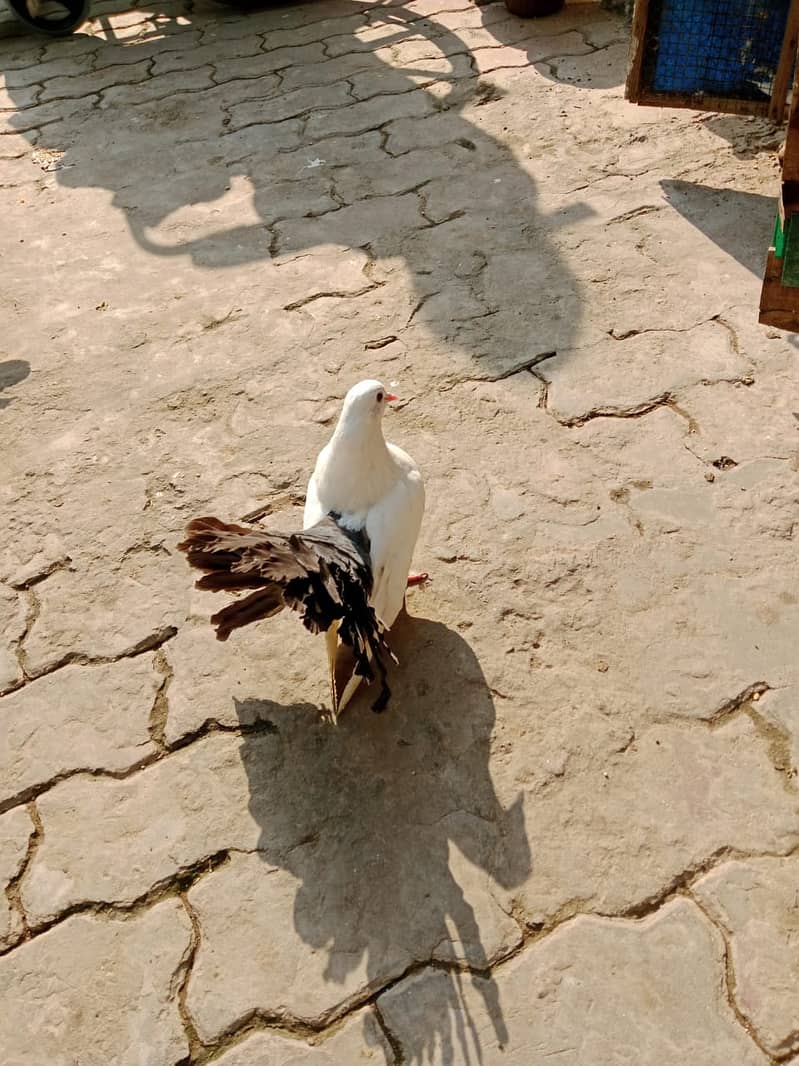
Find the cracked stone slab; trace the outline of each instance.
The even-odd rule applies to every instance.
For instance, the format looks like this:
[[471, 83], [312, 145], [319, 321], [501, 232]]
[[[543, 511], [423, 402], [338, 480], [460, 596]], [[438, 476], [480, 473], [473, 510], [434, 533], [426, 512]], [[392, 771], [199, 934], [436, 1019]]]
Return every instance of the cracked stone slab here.
[[14, 590], [4, 585], [0, 585], [0, 692], [10, 688], [20, 680], [21, 669], [15, 649], [26, 628], [27, 605], [23, 597]]
[[555, 58], [548, 63], [549, 68], [559, 82], [596, 90], [612, 90], [623, 84], [629, 59], [629, 41], [620, 41], [578, 58]]
[[[759, 681], [776, 689], [797, 683], [794, 658], [789, 650], [798, 615], [792, 577], [796, 563], [790, 547], [791, 499], [798, 481], [788, 462], [754, 470], [756, 463], [723, 473], [691, 458], [698, 437], [684, 421], [682, 474], [679, 480], [664, 475], [660, 462], [646, 469], [639, 458], [629, 480], [607, 489], [612, 507], [637, 529], [637, 541], [628, 546], [626, 563], [612, 595], [634, 624], [606, 629], [603, 644], [606, 661], [627, 679], [628, 693], [651, 708], [650, 712], [709, 719], [740, 693]], [[648, 427], [653, 415], [629, 423], [641, 427], [636, 433], [640, 449], [655, 441]], [[623, 426], [627, 419], [596, 419], [596, 431], [605, 436], [604, 425]], [[668, 645], [661, 645], [657, 634], [670, 633]], [[747, 551], [740, 555], [735, 545], [746, 541]], [[685, 419], [674, 409], [667, 417]]]
[[76, 100], [57, 100], [27, 108], [14, 114], [12, 121], [13, 128], [20, 133], [37, 130], [48, 125], [68, 120], [73, 124], [79, 124], [92, 116], [95, 106], [99, 101], [99, 96], [83, 96]]
[[[660, 717], [709, 720], [754, 683], [787, 684], [795, 673], [790, 648], [797, 610], [784, 577], [795, 568], [788, 544], [777, 554], [772, 544], [753, 541], [745, 559], [741, 557], [735, 583], [721, 577], [737, 539], [729, 539], [730, 518], [718, 506], [717, 485], [706, 482], [703, 468], [684, 446], [684, 418], [668, 408], [640, 420], [598, 419], [579, 430], [580, 449], [552, 453], [538, 434], [545, 429], [532, 414], [526, 421], [525, 440], [538, 459], [533, 470], [515, 475], [508, 427], [517, 424], [506, 401], [485, 430], [491, 443], [491, 460], [482, 463], [479, 480], [451, 470], [448, 484], [456, 500], [468, 498], [481, 506], [486, 530], [494, 525], [512, 554], [524, 543], [530, 568], [513, 570], [520, 589], [537, 589], [533, 602], [511, 595], [510, 584], [495, 607], [493, 636], [483, 632], [466, 603], [472, 593], [454, 591], [470, 568], [462, 559], [449, 575], [448, 614], [473, 620], [473, 635], [492, 685], [532, 709], [572, 703], [567, 690], [558, 690], [558, 679], [583, 677], [603, 716], [611, 708], [614, 723], [643, 729]], [[438, 503], [432, 491], [431, 511], [437, 554], [452, 558], [466, 553], [489, 567], [492, 556], [468, 535], [458, 504]], [[457, 406], [466, 424], [477, 425], [479, 408], [492, 412], [491, 396], [503, 394], [506, 384], [474, 386], [475, 403], [465, 388], [457, 390]], [[703, 525], [677, 509], [701, 491], [712, 504], [714, 521]], [[594, 593], [597, 574], [610, 569], [617, 575], [615, 590], [605, 589], [599, 603]], [[577, 735], [539, 742], [539, 746], [579, 748]], [[552, 728], [560, 715], [532, 712], [539, 730]], [[531, 667], [536, 673], [536, 696], [527, 691]], [[480, 587], [481, 572], [471, 573], [474, 591]], [[437, 427], [441, 443], [448, 438], [444, 424]], [[615, 443], [607, 454], [599, 441]], [[489, 647], [506, 652], [482, 654]], [[713, 530], [707, 543], [702, 532]]]
[[330, 1036], [312, 1044], [302, 1040], [289, 1038], [275, 1033], [257, 1032], [214, 1060], [221, 1066], [345, 1066], [391, 1066], [394, 1061], [392, 1052], [372, 1012], [365, 1011], [356, 1014]]
[[[344, 81], [358, 75], [374, 70], [373, 52], [348, 54], [334, 59], [326, 59], [323, 54], [321, 61], [310, 64], [299, 64], [282, 72], [282, 88], [287, 91], [291, 91], [325, 86]], [[409, 87], [407, 80], [403, 87], [406, 91]], [[350, 96], [351, 101], [356, 98]], [[385, 73], [390, 77], [390, 72]]]
[[332, 58], [339, 58], [354, 52], [371, 53], [388, 49], [396, 40], [401, 39], [403, 35], [397, 32], [395, 28], [383, 24], [367, 25], [357, 28], [350, 34], [333, 34], [324, 41], [326, 54]]
[[412, 90], [396, 95], [378, 96], [369, 100], [350, 103], [329, 113], [316, 111], [309, 117], [305, 135], [312, 139], [331, 135], [354, 134], [365, 132], [380, 127], [393, 120], [419, 118], [434, 113], [436, 107], [433, 96], [424, 90]]
[[[371, 196], [392, 196], [405, 193], [435, 178], [440, 178], [452, 173], [469, 155], [469, 150], [457, 145], [451, 145], [438, 150], [430, 149], [410, 152], [395, 159], [388, 157], [383, 153], [376, 153], [368, 162], [368, 169], [364, 166], [365, 160], [359, 159], [342, 166], [337, 165], [335, 176], [336, 191], [350, 205], [367, 194]], [[332, 163], [337, 161], [326, 142], [321, 147], [323, 157]]]
[[766, 722], [775, 727], [782, 739], [781, 750], [777, 758], [788, 773], [795, 773], [799, 763], [799, 687], [795, 684], [789, 684], [782, 688], [771, 692], [765, 693], [758, 705], [758, 711]]
[[163, 680], [155, 671], [151, 655], [100, 666], [71, 665], [32, 682], [3, 699], [0, 708], [4, 726], [4, 738], [0, 748], [0, 805], [9, 798], [77, 769], [126, 770], [154, 751], [148, 731], [149, 718], [156, 694]]
[[7, 896], [5, 891], [11, 882], [19, 876], [28, 853], [29, 841], [35, 827], [26, 808], [20, 807], [0, 816], [0, 891], [0, 945], [12, 939], [22, 931], [21, 917], [16, 908], [12, 908], [11, 901]]
[[[686, 392], [683, 399], [700, 429], [690, 443], [692, 451], [708, 464], [727, 458], [735, 465], [766, 459], [781, 459], [787, 462], [794, 461], [799, 449], [799, 423], [793, 414], [797, 405], [792, 394], [791, 379], [781, 376], [778, 383], [759, 379], [745, 386], [728, 383], [719, 384], [710, 389], [698, 386]], [[733, 407], [737, 415], [733, 421], [729, 416], [729, 409]], [[764, 419], [763, 412], [766, 407], [770, 416]]]
[[445, 12], [468, 11], [472, 6], [470, 0], [419, 0], [410, 7], [400, 0], [389, 0], [389, 2], [377, 8], [372, 7], [368, 8], [369, 23], [375, 25], [383, 23], [394, 24], [398, 14], [400, 18], [411, 22], [427, 18]]
[[0, 1017], [0, 1038], [7, 1066], [37, 1066], [64, 1061], [80, 1062], [84, 1066], [104, 1066], [112, 1062], [121, 1066], [140, 1066], [141, 1062], [174, 1066], [186, 1056], [188, 1047], [178, 1010], [174, 977], [191, 943], [191, 923], [178, 900], [170, 900], [127, 920], [74, 916], [47, 933], [22, 945], [0, 960], [0, 992], [5, 1008]]
[[[504, 211], [510, 226], [518, 225], [521, 230], [534, 213], [537, 198], [536, 187], [530, 180], [528, 175], [519, 169], [515, 162], [505, 159], [485, 168], [477, 175], [469, 175], [472, 185], [471, 190], [467, 188], [469, 181], [457, 176], [452, 176], [431, 182], [424, 190], [425, 214], [434, 222], [441, 222], [449, 218], [457, 211], [466, 212], [470, 203], [474, 212], [484, 213], [489, 219], [496, 216], [498, 210]], [[460, 158], [467, 158], [461, 150]]]
[[[503, 68], [536, 64], [553, 56], [581, 56], [592, 51], [579, 32], [573, 31], [549, 36], [524, 36], [515, 43], [512, 39], [516, 33], [508, 34], [509, 42], [501, 47], [478, 47], [482, 43], [488, 45], [492, 43], [489, 37], [476, 38], [472, 37], [468, 38], [468, 43], [473, 44], [477, 69], [482, 74]], [[497, 35], [501, 41], [507, 38], [497, 29]]]
[[[181, 34], [179, 41], [168, 50], [156, 52], [152, 61], [152, 74], [157, 75], [188, 69], [207, 64], [214, 66], [220, 57], [219, 45], [212, 43], [199, 46], [199, 34], [195, 38]], [[225, 74], [237, 71], [240, 63], [248, 64], [259, 62], [258, 73], [267, 74], [277, 69], [274, 63], [269, 65], [260, 48], [260, 42], [255, 38], [250, 42], [240, 41], [235, 50], [235, 58], [231, 57], [232, 68], [226, 65]], [[320, 48], [313, 56], [318, 59], [322, 54]], [[130, 45], [122, 50], [131, 53]], [[233, 77], [240, 76], [236, 73], [231, 73]], [[217, 69], [216, 78], [220, 74]]]
[[[440, 148], [442, 145], [463, 140], [476, 144], [483, 139], [475, 137], [475, 128], [456, 111], [446, 110], [422, 118], [395, 116], [386, 127], [387, 136], [385, 148], [389, 155], [398, 156], [406, 152], [427, 148]], [[496, 150], [496, 145], [489, 141], [485, 147], [490, 151], [492, 147]], [[422, 92], [417, 92], [415, 96], [420, 97]]]
[[[44, 672], [71, 656], [110, 657], [124, 656], [153, 641], [157, 642], [182, 622], [188, 597], [182, 560], [174, 556], [146, 553], [121, 562], [116, 573], [106, 571], [99, 559], [91, 570], [60, 571], [52, 575], [37, 591], [40, 607], [38, 615], [28, 632], [24, 644], [25, 663], [29, 673], [34, 676]], [[74, 609], [85, 597], [91, 597], [92, 609], [82, 614]]]
[[431, 38], [424, 33], [405, 36], [389, 48], [377, 49], [374, 54], [382, 57], [389, 58], [395, 63], [401, 66], [412, 66], [430, 59], [437, 61], [459, 54], [468, 55], [469, 49], [459, 37], [449, 35]]
[[[376, 130], [353, 136], [327, 138], [322, 141], [277, 153], [271, 151], [269, 141], [264, 144], [258, 133], [263, 134], [263, 127], [252, 127], [226, 137], [221, 147], [228, 166], [234, 168], [237, 163], [244, 169], [244, 161], [252, 159], [269, 167], [269, 173], [274, 181], [302, 182], [315, 173], [328, 178], [334, 177], [337, 190], [339, 177], [345, 167], [352, 168], [353, 174], [365, 180], [368, 172], [386, 162], [387, 156], [380, 148], [380, 133]], [[373, 191], [371, 186], [365, 186], [360, 196], [352, 196], [353, 200]]]
[[109, 66], [91, 73], [83, 73], [78, 77], [48, 77], [38, 102], [43, 104], [51, 100], [79, 98], [90, 92], [100, 92], [125, 83], [140, 83], [148, 79], [149, 63], [143, 60], [137, 63], [126, 64], [122, 66]]
[[[256, 845], [259, 830], [247, 812], [247, 776], [238, 753], [239, 742], [237, 737], [212, 736], [124, 780], [78, 776], [58, 784], [38, 799], [45, 834], [22, 885], [22, 896], [32, 924], [40, 924], [74, 904], [87, 901], [130, 903], [177, 872], [227, 848], [248, 848]], [[269, 738], [253, 747], [260, 752]]]
[[[202, 95], [209, 105], [216, 103], [220, 112], [223, 132], [227, 130], [229, 124], [232, 129], [233, 124], [226, 121], [231, 115], [233, 106], [253, 102], [269, 103], [282, 84], [279, 74], [263, 74], [257, 77], [233, 77], [233, 72], [237, 65], [235, 60], [230, 63], [229, 77], [220, 76], [218, 72], [214, 75], [214, 87]], [[268, 116], [263, 119], [263, 124], [287, 127], [281, 122], [273, 122]]]
[[612, 44], [629, 42], [629, 32], [625, 24], [621, 22], [610, 14], [606, 14], [604, 19], [598, 18], [592, 19], [590, 24], [583, 23], [582, 32], [585, 38], [592, 47], [600, 49]]
[[[733, 380], [750, 375], [751, 363], [732, 348], [728, 332], [719, 323], [707, 322], [687, 331], [652, 330], [623, 339], [608, 338], [587, 348], [559, 351], [557, 358], [542, 364], [539, 372], [550, 384], [548, 407], [557, 418], [565, 422], [576, 422], [593, 414], [634, 413], [662, 398], [705, 380]], [[683, 357], [687, 349], [693, 356], [687, 363]]]
[[724, 863], [694, 885], [692, 891], [716, 922], [727, 931], [731, 945], [732, 966], [735, 980], [734, 996], [738, 1007], [754, 1028], [762, 1044], [772, 1055], [781, 1059], [799, 1051], [799, 962], [796, 957], [799, 937], [799, 859], [792, 857], [751, 859]]
[[372, 285], [367, 273], [368, 257], [361, 251], [319, 247], [309, 264], [303, 258], [281, 262], [278, 277], [278, 290], [286, 308], [295, 308], [308, 302], [334, 293], [355, 296]]
[[[239, 632], [228, 642], [219, 642], [206, 618], [197, 624], [183, 626], [169, 646], [168, 657], [173, 674], [168, 693], [169, 709], [165, 730], [167, 742], [171, 744], [187, 734], [196, 732], [208, 721], [216, 721], [228, 727], [237, 727], [242, 719], [237, 710], [237, 702], [244, 703], [256, 693], [268, 694], [273, 707], [300, 702], [322, 707], [329, 698], [326, 662], [322, 641], [307, 632], [291, 611], [268, 624]], [[242, 721], [251, 724], [269, 713], [269, 704], [265, 702], [259, 707], [253, 705]]]
[[[249, 125], [277, 123], [300, 116], [314, 109], [319, 102], [318, 90], [311, 88], [297, 90], [278, 95], [271, 99], [250, 101], [231, 107], [231, 130], [235, 131]], [[339, 84], [325, 91], [326, 104], [332, 109], [336, 109], [351, 100], [346, 84]]]
[[213, 87], [212, 69], [209, 65], [188, 71], [183, 71], [151, 77], [145, 81], [137, 84], [117, 84], [101, 91], [100, 108], [104, 109], [126, 105], [142, 105], [162, 101], [167, 102], [175, 94]]
[[[396, 702], [392, 715], [372, 716], [367, 703], [335, 729], [312, 706], [272, 704], [255, 690], [236, 697], [237, 712], [244, 726], [257, 720], [256, 733], [202, 739], [124, 780], [74, 778], [55, 786], [38, 800], [45, 835], [21, 888], [32, 925], [85, 900], [129, 902], [186, 868], [201, 872], [208, 857], [258, 848], [256, 856], [235, 856], [192, 888], [205, 930], [202, 950], [219, 960], [195, 972], [192, 991], [210, 1015], [206, 1027], [214, 1032], [237, 1020], [255, 992], [266, 1010], [272, 997], [288, 998], [291, 1012], [316, 1017], [330, 1012], [360, 989], [396, 976], [415, 958], [465, 959], [480, 968], [519, 942], [519, 929], [509, 916], [511, 887], [521, 881], [530, 857], [518, 798], [500, 803], [487, 765], [489, 739], [496, 712], [473, 653], [462, 639], [430, 620], [417, 620], [397, 643], [398, 655], [421, 662], [428, 684], [401, 673], [392, 682]], [[264, 929], [291, 966], [301, 964], [306, 979], [289, 985], [281, 968], [263, 971], [261, 953], [248, 954], [253, 938], [238, 941], [244, 909], [260, 927], [267, 912], [275, 917]], [[466, 703], [434, 669], [445, 655], [467, 680]], [[230, 973], [229, 991], [221, 1000], [214, 990], [219, 970]]]
[[5, 111], [16, 108], [21, 110], [34, 105], [40, 100], [43, 91], [40, 86], [32, 86], [15, 90], [13, 98], [6, 89], [0, 87], [0, 110]]
[[[224, 70], [215, 69], [214, 80], [216, 84], [228, 84], [242, 80], [256, 80], [265, 79], [270, 69], [277, 69], [267, 62], [267, 57], [260, 53], [246, 54], [249, 49], [246, 44], [242, 43], [241, 54], [226, 60], [224, 66]], [[274, 83], [267, 83], [261, 91], [257, 94], [259, 98], [266, 95], [267, 85], [272, 88], [280, 86], [282, 83], [276, 79]]]
[[14, 544], [6, 546], [0, 565], [0, 579], [15, 588], [23, 588], [35, 583], [55, 570], [67, 565], [70, 561], [63, 544], [59, 538], [53, 534], [48, 534], [43, 537], [37, 536], [29, 529], [26, 534], [14, 539]]
[[693, 443], [687, 436], [688, 426], [685, 419], [672, 407], [662, 405], [641, 419], [629, 418], [597, 417], [574, 429], [574, 437], [581, 449], [590, 453], [598, 475], [607, 486], [608, 497], [619, 507], [630, 507], [640, 493], [651, 490], [656, 483], [660, 488], [679, 488], [703, 479], [704, 469], [688, 445]]
[[[398, 857], [410, 847], [411, 835], [397, 830], [406, 843], [403, 847], [385, 844], [376, 852], [363, 832], [344, 832], [353, 842], [338, 841], [334, 824], [321, 827], [317, 839], [300, 843], [283, 858], [283, 868], [270, 864], [268, 854], [235, 855], [230, 862], [202, 880], [189, 893], [204, 934], [189, 984], [188, 1005], [203, 1040], [211, 1040], [253, 1010], [284, 1014], [314, 1025], [394, 978], [419, 958], [466, 961], [480, 967], [521, 943], [518, 925], [499, 907], [479, 866], [451, 851], [448, 872], [437, 875], [442, 836], [474, 840], [481, 828], [466, 816], [451, 815], [449, 824], [414, 827], [413, 859], [431, 873], [415, 883], [407, 879], [390, 909], [385, 898], [399, 878]], [[448, 932], [448, 919], [457, 927]]]
[[353, 41], [367, 21], [365, 14], [359, 13], [346, 16], [339, 12], [338, 18], [331, 9], [331, 18], [312, 18], [307, 24], [281, 27], [275, 25], [275, 15], [268, 11], [254, 13], [245, 20], [237, 19], [214, 24], [203, 34], [203, 43], [212, 40], [235, 40], [239, 38], [250, 38], [257, 30], [259, 21], [263, 22], [263, 30], [267, 31], [264, 40], [264, 49], [267, 54], [271, 51], [289, 46], [295, 47], [320, 41], [327, 41], [336, 35], [345, 34], [348, 40]]
[[[622, 92], [624, 23], [583, 4], [541, 21], [510, 18], [501, 3], [425, 0], [371, 7], [334, 1], [220, 17], [199, 9], [120, 12], [101, 0], [108, 21], [68, 40], [1, 42], [4, 93], [20, 113], [6, 112], [0, 146], [7, 285], [2, 359], [27, 359], [32, 373], [0, 398], [8, 464], [0, 501], [9, 546], [25, 548], [1, 576], [31, 600], [30, 661], [45, 671], [67, 656], [115, 656], [175, 625], [161, 652], [172, 666], [166, 736], [187, 747], [118, 782], [86, 775], [43, 796], [44, 837], [18, 887], [38, 924], [80, 902], [155, 897], [180, 883], [192, 893], [247, 865], [238, 848], [284, 883], [281, 974], [264, 975], [242, 935], [209, 941], [236, 992], [217, 1018], [245, 1011], [240, 968], [264, 1001], [291, 988], [295, 965], [310, 972], [311, 1011], [335, 1011], [391, 971], [408, 942], [418, 959], [481, 968], [519, 943], [508, 914], [554, 921], [584, 907], [637, 913], [730, 848], [784, 852], [794, 846], [796, 741], [795, 454], [799, 448], [796, 345], [753, 321], [777, 171], [764, 123], [628, 106]], [[300, 494], [347, 385], [365, 376], [384, 376], [407, 400], [391, 435], [422, 463], [431, 492], [418, 561], [434, 580], [410, 598], [422, 647], [403, 642], [390, 715], [372, 717], [366, 691], [332, 737], [319, 721], [324, 655], [293, 617], [279, 620], [217, 645], [183, 563], [168, 558], [187, 518], [205, 512], [233, 519], [287, 490]], [[703, 384], [704, 322], [717, 315], [750, 385]], [[649, 403], [651, 386], [679, 389], [678, 401], [632, 418], [597, 415], [598, 406]], [[604, 351], [613, 336], [642, 356], [631, 374]], [[55, 77], [62, 92], [92, 91], [82, 99], [36, 102]], [[562, 397], [588, 423], [564, 427], [554, 416]], [[363, 103], [326, 91], [346, 75]], [[286, 99], [310, 118], [274, 122]], [[672, 338], [662, 352], [643, 350], [654, 329]], [[208, 888], [208, 916], [224, 914], [224, 901]], [[206, 966], [198, 997], [211, 999], [215, 978]], [[321, 1057], [325, 1038], [293, 1050]], [[232, 134], [230, 112], [255, 122]], [[704, 1055], [678, 1045], [679, 1063]], [[242, 725], [241, 736], [201, 737]], [[247, 875], [254, 898], [267, 888]]]
[[433, 1066], [461, 1066], [478, 1060], [486, 1066], [521, 1066], [558, 1059], [568, 1063], [635, 1062], [644, 1066], [675, 1066], [699, 1058], [705, 1066], [724, 1066], [732, 1061], [747, 1066], [766, 1066], [768, 1060], [740, 1026], [724, 995], [724, 944], [719, 934], [691, 902], [677, 899], [643, 921], [633, 922], [582, 916], [565, 925], [500, 968], [492, 979], [422, 970], [378, 998], [378, 1006], [388, 1030], [401, 1047], [405, 1062]]
[[[224, 189], [218, 164], [221, 159], [237, 158], [245, 154], [249, 146], [267, 154], [285, 146], [295, 147], [298, 142], [298, 123], [294, 121], [249, 127], [216, 139], [212, 146], [197, 141], [210, 122], [219, 123], [219, 134], [224, 133], [221, 109], [231, 92], [225, 86], [202, 94], [211, 112], [202, 112], [195, 94], [175, 94], [167, 104], [142, 105], [137, 111], [128, 140], [122, 144], [113, 139], [104, 122], [104, 115], [98, 115], [91, 127], [91, 137], [69, 147], [65, 157], [65, 163], [74, 163], [76, 173], [72, 176], [76, 182], [89, 178], [92, 185], [110, 188], [115, 191], [122, 188], [142, 189], [145, 176], [135, 164], [138, 152], [156, 150], [163, 155], [163, 167], [177, 185], [167, 202], [172, 202], [184, 183], [192, 182], [187, 191], [195, 195], [182, 201], [217, 199], [221, 192], [211, 197], [208, 190], [221, 184]], [[153, 176], [159, 199], [151, 204], [141, 197], [138, 204], [152, 212], [159, 204], [163, 182], [159, 173]], [[215, 183], [202, 174], [192, 174], [191, 162], [201, 155]], [[180, 128], [183, 137], [176, 139], [175, 128]]]
[[425, 62], [423, 70], [414, 69], [407, 71], [400, 68], [389, 68], [385, 71], [376, 72], [372, 69], [356, 73], [351, 79], [354, 94], [357, 99], [363, 101], [382, 94], [396, 93], [400, 94], [408, 92], [408, 81], [416, 85], [429, 85], [434, 82], [441, 82], [466, 78], [474, 76], [469, 56], [457, 54], [451, 57], [443, 57], [438, 60], [431, 59]]
[[339, 245], [345, 248], [362, 248], [368, 245], [390, 245], [396, 242], [398, 235], [426, 225], [425, 221], [419, 213], [417, 195], [410, 193], [403, 196], [387, 196], [359, 202], [318, 218], [299, 219], [275, 224], [281, 254], [308, 250], [320, 245]]
[[789, 851], [799, 842], [798, 828], [799, 800], [781, 772], [770, 763], [768, 747], [759, 738], [755, 725], [744, 717], [712, 731], [705, 726], [664, 725], [648, 728], [625, 749], [603, 759], [601, 766], [567, 775], [559, 786], [530, 795], [525, 809], [535, 858], [531, 874], [515, 893], [529, 921], [546, 923], [565, 910], [588, 908], [606, 913], [624, 913], [655, 897], [688, 870], [700, 868], [711, 857], [729, 848], [745, 853]]

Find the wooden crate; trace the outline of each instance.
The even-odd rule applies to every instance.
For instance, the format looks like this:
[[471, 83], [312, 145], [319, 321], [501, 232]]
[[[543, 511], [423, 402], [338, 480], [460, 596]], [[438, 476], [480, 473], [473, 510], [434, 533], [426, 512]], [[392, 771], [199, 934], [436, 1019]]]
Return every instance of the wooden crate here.
[[769, 249], [760, 302], [760, 309], [758, 319], [760, 323], [793, 332], [799, 332], [799, 287], [786, 286], [782, 284], [783, 259], [776, 255], [776, 251], [773, 247]]
[[638, 104], [770, 117], [776, 123], [783, 123], [792, 79], [793, 89], [783, 159], [783, 170], [774, 240], [768, 251], [759, 309], [759, 322], [799, 333], [799, 66], [796, 59], [799, 42], [799, 0], [636, 0], [633, 24], [631, 62], [626, 87], [626, 98]]
[[783, 152], [783, 170], [773, 242], [769, 249], [760, 300], [759, 321], [764, 324], [799, 333], [799, 71], [797, 71]]
[[638, 104], [764, 116], [782, 122], [795, 62], [799, 32], [799, 0], [636, 0], [633, 24], [631, 64], [626, 86], [626, 98]]

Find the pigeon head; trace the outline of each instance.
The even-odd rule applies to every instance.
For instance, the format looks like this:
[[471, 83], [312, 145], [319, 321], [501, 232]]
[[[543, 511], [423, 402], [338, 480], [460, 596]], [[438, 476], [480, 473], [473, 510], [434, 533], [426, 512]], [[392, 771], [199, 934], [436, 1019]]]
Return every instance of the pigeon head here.
[[390, 393], [380, 381], [370, 379], [359, 383], [351, 388], [345, 398], [340, 421], [342, 425], [352, 427], [369, 424], [375, 421], [379, 423], [385, 410], [387, 403], [399, 399], [394, 394]]

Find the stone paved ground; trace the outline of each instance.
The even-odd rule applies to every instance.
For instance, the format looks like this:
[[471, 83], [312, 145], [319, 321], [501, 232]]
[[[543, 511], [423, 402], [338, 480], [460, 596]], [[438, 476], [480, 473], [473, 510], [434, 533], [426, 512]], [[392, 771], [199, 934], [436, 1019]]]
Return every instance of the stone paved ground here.
[[[72, 39], [50, 43], [12, 34], [0, 42], [2, 264], [0, 353], [2, 476], [0, 836], [0, 1045], [4, 1065], [151, 1066], [214, 1061], [227, 1066], [398, 1064], [743, 1066], [788, 1061], [799, 1052], [799, 668], [797, 340], [756, 326], [759, 276], [774, 214], [776, 134], [761, 122], [634, 108], [622, 100], [627, 38], [622, 23], [588, 5], [536, 23], [460, 0], [306, 3], [241, 16], [211, 5], [187, 11], [165, 5], [104, 15]], [[388, 428], [424, 465], [430, 502], [417, 557], [433, 583], [412, 593], [390, 713], [376, 718], [361, 699], [336, 729], [319, 720], [324, 652], [288, 617], [219, 646], [175, 544], [185, 519], [211, 510], [233, 518], [268, 500], [282, 528], [297, 520], [306, 477], [349, 383], [369, 374], [395, 381], [406, 402]]]

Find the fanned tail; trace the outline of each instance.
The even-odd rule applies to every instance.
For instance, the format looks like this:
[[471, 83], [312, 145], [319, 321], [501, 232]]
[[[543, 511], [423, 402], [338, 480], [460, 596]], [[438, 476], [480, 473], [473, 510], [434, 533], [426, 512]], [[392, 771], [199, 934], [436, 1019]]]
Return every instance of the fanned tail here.
[[372, 589], [372, 574], [367, 545], [328, 516], [310, 529], [288, 535], [227, 523], [208, 516], [190, 521], [184, 541], [178, 545], [192, 567], [204, 572], [195, 584], [198, 589], [236, 593], [251, 590], [249, 594], [228, 604], [210, 618], [218, 639], [225, 642], [233, 630], [275, 615], [286, 606], [299, 613], [306, 628], [315, 633], [326, 631], [337, 621], [339, 639], [353, 650], [356, 674], [371, 682], [379, 673], [381, 690], [372, 710], [384, 711], [391, 694], [387, 684], [385, 656], [394, 658], [385, 638], [385, 632], [368, 600]]

